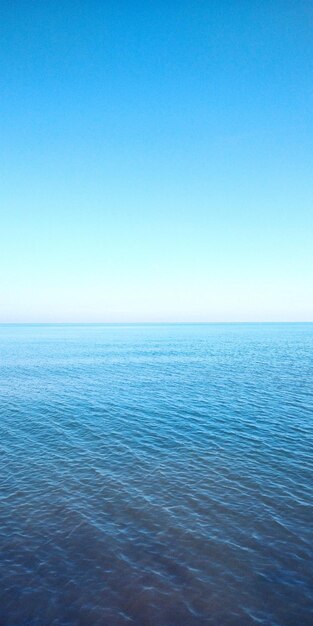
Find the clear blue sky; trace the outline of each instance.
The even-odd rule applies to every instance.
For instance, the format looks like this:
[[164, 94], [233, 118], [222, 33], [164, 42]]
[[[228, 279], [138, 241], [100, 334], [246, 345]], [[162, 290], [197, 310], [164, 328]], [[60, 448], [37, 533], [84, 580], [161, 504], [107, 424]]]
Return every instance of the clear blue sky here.
[[187, 1], [113, 0], [2, 0], [0, 7], [1, 94], [0, 107], [1, 142], [0, 293], [0, 321], [178, 321], [313, 320], [313, 6], [311, 0], [193, 0]]

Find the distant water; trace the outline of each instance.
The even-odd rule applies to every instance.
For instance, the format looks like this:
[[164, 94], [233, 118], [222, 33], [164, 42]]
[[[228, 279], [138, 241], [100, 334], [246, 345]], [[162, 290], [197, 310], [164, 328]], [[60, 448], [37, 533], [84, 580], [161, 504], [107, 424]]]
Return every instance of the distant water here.
[[313, 324], [218, 325], [0, 325], [0, 353], [1, 505], [0, 626], [131, 626], [244, 626], [248, 625], [305, 626], [313, 625], [312, 441], [313, 421]]

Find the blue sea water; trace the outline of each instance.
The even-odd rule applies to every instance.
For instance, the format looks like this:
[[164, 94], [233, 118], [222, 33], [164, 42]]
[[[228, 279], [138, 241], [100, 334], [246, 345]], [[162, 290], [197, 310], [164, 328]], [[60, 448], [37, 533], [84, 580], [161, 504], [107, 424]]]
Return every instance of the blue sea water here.
[[0, 526], [1, 554], [0, 626], [124, 626], [228, 626], [268, 625], [279, 626], [311, 626], [313, 609], [312, 508], [313, 324], [207, 324], [195, 325], [0, 325], [0, 385], [1, 475]]

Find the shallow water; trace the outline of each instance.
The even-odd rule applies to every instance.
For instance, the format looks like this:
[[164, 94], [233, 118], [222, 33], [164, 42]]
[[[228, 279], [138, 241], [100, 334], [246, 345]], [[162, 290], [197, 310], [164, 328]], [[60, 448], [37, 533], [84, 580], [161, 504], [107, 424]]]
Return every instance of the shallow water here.
[[245, 625], [305, 626], [313, 623], [312, 507], [313, 324], [202, 325], [0, 325], [1, 538], [0, 626], [107, 625], [166, 626]]

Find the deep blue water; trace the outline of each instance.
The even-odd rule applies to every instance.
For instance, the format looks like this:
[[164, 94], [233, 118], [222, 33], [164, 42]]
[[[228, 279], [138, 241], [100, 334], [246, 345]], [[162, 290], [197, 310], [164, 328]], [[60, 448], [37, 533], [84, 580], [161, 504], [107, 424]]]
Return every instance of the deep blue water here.
[[313, 605], [312, 508], [313, 324], [214, 324], [204, 325], [0, 325], [1, 517], [0, 521], [1, 561], [0, 626], [105, 625], [170, 626], [234, 625], [311, 626]]

